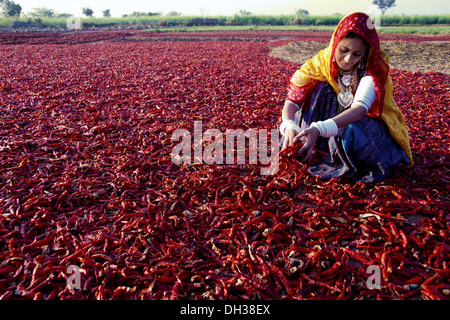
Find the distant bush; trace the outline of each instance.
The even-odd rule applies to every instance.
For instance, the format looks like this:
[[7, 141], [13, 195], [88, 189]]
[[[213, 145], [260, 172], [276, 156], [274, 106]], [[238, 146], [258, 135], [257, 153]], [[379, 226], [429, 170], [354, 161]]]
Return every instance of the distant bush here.
[[[82, 19], [86, 25], [101, 27], [102, 26], [120, 25], [123, 26], [138, 25], [171, 26], [186, 26], [190, 25], [193, 19], [215, 19], [217, 26], [290, 26], [294, 25], [303, 26], [336, 26], [344, 15], [339, 14], [324, 16], [320, 16], [302, 15], [300, 20], [296, 14], [286, 15], [255, 15], [251, 14], [245, 15], [236, 13], [230, 16], [203, 16], [183, 15], [174, 11], [164, 15], [157, 13], [150, 13], [136, 12], [120, 17], [103, 17], [99, 18], [91, 17]], [[427, 16], [415, 15], [408, 16], [406, 15], [383, 15], [380, 20], [381, 26], [422, 25], [446, 25], [450, 24], [450, 15], [431, 15]], [[53, 17], [42, 17], [42, 23], [47, 26], [54, 26], [58, 25], [64, 27], [67, 23], [67, 18], [71, 15], [59, 14]], [[8, 18], [0, 18], [0, 26], [6, 26], [12, 23]], [[26, 21], [24, 18], [16, 18], [13, 20]]]
[[381, 24], [384, 25], [423, 25], [444, 24], [450, 24], [450, 15], [398, 15], [392, 16], [389, 15], [385, 16], [381, 16]]

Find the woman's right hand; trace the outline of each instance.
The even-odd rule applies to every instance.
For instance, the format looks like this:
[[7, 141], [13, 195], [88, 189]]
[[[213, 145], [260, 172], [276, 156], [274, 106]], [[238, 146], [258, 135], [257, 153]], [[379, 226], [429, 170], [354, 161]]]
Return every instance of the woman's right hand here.
[[282, 149], [283, 149], [292, 144], [293, 142], [294, 144], [294, 139], [297, 135], [297, 132], [294, 130], [290, 129], [286, 129], [284, 135], [284, 139]]
[[296, 152], [299, 154], [305, 154], [304, 158], [300, 161], [304, 163], [305, 163], [310, 161], [315, 151], [314, 150], [319, 133], [318, 129], [312, 126], [310, 126], [295, 137], [293, 141], [294, 143], [302, 139], [303, 137], [304, 141], [303, 146]]
[[319, 135], [319, 131], [314, 127], [309, 127], [298, 134], [295, 130], [290, 129], [286, 129], [282, 149], [283, 149], [290, 145], [299, 141], [299, 140], [303, 140], [303, 144], [300, 149], [295, 153], [298, 155], [305, 154], [301, 162], [305, 163], [309, 161], [312, 157], [314, 153], [314, 148], [317, 139]]

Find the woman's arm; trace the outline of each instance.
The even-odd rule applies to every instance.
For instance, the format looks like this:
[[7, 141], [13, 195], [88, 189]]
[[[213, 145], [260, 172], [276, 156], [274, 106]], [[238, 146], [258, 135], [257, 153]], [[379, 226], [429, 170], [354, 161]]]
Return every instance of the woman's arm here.
[[368, 110], [364, 107], [360, 105], [356, 105], [344, 111], [336, 116], [332, 118], [336, 124], [338, 128], [344, 127], [362, 119], [366, 114]]
[[[288, 100], [286, 100], [282, 112], [282, 121], [293, 120], [295, 120], [295, 115], [299, 108], [300, 107]], [[284, 149], [286, 147], [292, 143], [295, 136], [299, 133], [292, 129], [287, 128], [282, 134], [284, 135], [284, 139], [282, 148]]]
[[288, 100], [286, 100], [282, 112], [282, 120], [295, 120], [295, 113], [299, 110], [299, 106], [298, 106], [290, 101]]

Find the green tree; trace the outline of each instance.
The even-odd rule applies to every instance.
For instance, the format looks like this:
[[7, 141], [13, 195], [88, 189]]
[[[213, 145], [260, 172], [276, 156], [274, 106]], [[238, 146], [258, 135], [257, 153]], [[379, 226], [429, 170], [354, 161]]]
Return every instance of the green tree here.
[[131, 16], [136, 17], [141, 17], [146, 15], [148, 14], [144, 12], [134, 11], [135, 12], [131, 13]]
[[242, 8], [239, 12], [240, 15], [252, 15], [252, 13], [243, 9]]
[[102, 11], [103, 15], [103, 17], [111, 17], [110, 9], [105, 9], [107, 10]]
[[175, 11], [171, 11], [166, 14], [168, 16], [181, 16], [182, 14], [182, 13]]
[[1, 12], [3, 16], [10, 16], [8, 17], [16, 16], [20, 16], [22, 9], [22, 7], [14, 2], [9, 0], [0, 0], [0, 4]]
[[93, 10], [87, 7], [83, 7], [85, 8], [82, 8], [82, 13], [87, 17], [92, 17], [94, 12], [93, 11]]
[[73, 16], [73, 14], [69, 13], [57, 13], [56, 17], [63, 18], [68, 18]]
[[38, 8], [33, 8], [31, 12], [28, 14], [32, 17], [55, 17], [56, 15], [54, 10], [44, 7], [40, 7]]
[[375, 5], [377, 5], [382, 12], [383, 16], [387, 10], [392, 7], [396, 7], [395, 0], [374, 0], [373, 3]]
[[296, 14], [299, 15], [304, 15], [302, 16], [309, 15], [309, 11], [308, 11], [304, 9], [300, 8], [301, 9], [296, 10]]
[[309, 13], [307, 10], [303, 9], [297, 9], [295, 13], [295, 17], [290, 23], [294, 25], [301, 25], [304, 19]]

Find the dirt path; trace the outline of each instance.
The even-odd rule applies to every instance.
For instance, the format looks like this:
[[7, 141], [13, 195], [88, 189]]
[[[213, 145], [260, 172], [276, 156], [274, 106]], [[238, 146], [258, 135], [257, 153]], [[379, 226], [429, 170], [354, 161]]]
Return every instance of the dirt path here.
[[[381, 44], [390, 57], [390, 64], [391, 68], [410, 71], [431, 72], [440, 72], [446, 74], [450, 74], [450, 65], [449, 60], [450, 46], [450, 42], [446, 41], [426, 42], [418, 43], [398, 41], [385, 41]], [[302, 64], [308, 59], [312, 57], [320, 50], [326, 47], [328, 43], [312, 42], [292, 42], [284, 46], [276, 47], [272, 48], [270, 55], [285, 60]]]

